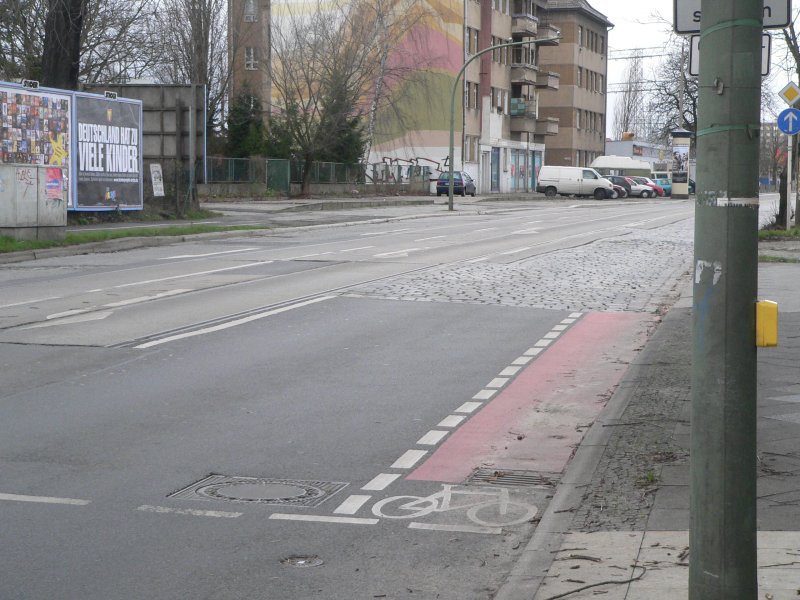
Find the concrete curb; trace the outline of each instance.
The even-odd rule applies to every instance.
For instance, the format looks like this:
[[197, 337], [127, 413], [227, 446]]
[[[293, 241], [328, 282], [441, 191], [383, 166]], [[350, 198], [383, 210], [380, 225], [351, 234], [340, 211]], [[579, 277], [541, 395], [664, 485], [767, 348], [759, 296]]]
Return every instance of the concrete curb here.
[[[0, 254], [0, 265], [16, 263], [25, 261], [97, 253], [115, 252], [148, 247], [154, 247], [188, 242], [198, 240], [226, 239], [236, 237], [256, 237], [267, 236], [288, 230], [297, 231], [304, 231], [369, 224], [376, 224], [423, 218], [451, 216], [464, 216], [490, 212], [490, 211], [456, 211], [450, 212], [427, 213], [332, 223], [296, 226], [276, 224], [262, 229], [213, 232], [178, 236], [165, 236], [133, 237], [59, 247]], [[141, 227], [146, 230], [147, 225]]]

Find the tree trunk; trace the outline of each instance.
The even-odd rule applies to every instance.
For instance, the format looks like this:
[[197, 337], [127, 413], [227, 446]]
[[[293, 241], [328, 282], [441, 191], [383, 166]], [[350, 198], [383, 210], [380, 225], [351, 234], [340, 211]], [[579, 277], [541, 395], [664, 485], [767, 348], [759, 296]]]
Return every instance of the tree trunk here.
[[49, 10], [45, 26], [45, 37], [43, 53], [41, 82], [44, 86], [67, 89], [77, 89], [80, 63], [81, 36], [86, 0], [49, 0]]

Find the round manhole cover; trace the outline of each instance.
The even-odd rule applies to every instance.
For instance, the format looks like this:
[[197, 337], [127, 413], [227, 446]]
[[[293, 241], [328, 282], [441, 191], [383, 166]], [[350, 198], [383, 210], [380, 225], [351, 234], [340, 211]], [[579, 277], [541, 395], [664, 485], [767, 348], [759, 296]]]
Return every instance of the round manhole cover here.
[[212, 498], [248, 502], [262, 502], [289, 501], [304, 498], [315, 498], [325, 493], [321, 490], [313, 487], [286, 483], [256, 481], [258, 482], [226, 482], [204, 486], [196, 491], [200, 494]]
[[285, 565], [299, 568], [308, 567], [313, 567], [323, 565], [324, 561], [314, 554], [310, 556], [292, 556], [282, 559], [281, 563]]

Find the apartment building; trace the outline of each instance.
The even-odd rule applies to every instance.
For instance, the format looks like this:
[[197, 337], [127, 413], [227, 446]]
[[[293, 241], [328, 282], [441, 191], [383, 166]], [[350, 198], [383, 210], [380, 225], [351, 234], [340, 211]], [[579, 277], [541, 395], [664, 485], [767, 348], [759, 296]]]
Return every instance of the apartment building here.
[[539, 117], [558, 119], [558, 133], [548, 140], [545, 162], [550, 165], [569, 166], [589, 166], [596, 157], [605, 154], [605, 138], [607, 107], [608, 32], [613, 25], [605, 16], [590, 6], [586, 0], [548, 0], [547, 5], [547, 18], [550, 24], [562, 32], [561, 44], [541, 49], [540, 63], [559, 75], [561, 84], [557, 91], [549, 91], [540, 95]]
[[[369, 159], [371, 163], [415, 165], [428, 168], [435, 174], [449, 165], [450, 93], [459, 70], [468, 63], [458, 87], [464, 92], [456, 109], [454, 167], [469, 172], [477, 182], [479, 193], [534, 191], [538, 169], [543, 163], [585, 165], [603, 152], [605, 119], [606, 35], [610, 22], [583, 0], [430, 0], [433, 17], [413, 32], [413, 42], [405, 43], [390, 60], [419, 69], [419, 76], [395, 84], [393, 110], [406, 110], [403, 118], [379, 112]], [[269, 0], [229, 0], [231, 24], [233, 93], [247, 88], [260, 97], [265, 107], [269, 104], [269, 31]], [[476, 56], [480, 51], [511, 41], [532, 43], [498, 49]], [[305, 0], [286, 0], [291, 3], [301, 3]]]
[[[500, 48], [484, 54], [470, 64], [465, 73], [465, 91], [462, 156], [464, 169], [476, 178], [482, 193], [525, 191], [535, 189], [535, 174], [543, 160], [546, 138], [556, 134], [557, 124], [554, 120], [538, 118], [539, 94], [542, 89], [558, 89], [559, 75], [540, 68], [538, 58], [541, 46], [556, 45], [558, 32], [540, 18], [545, 11], [545, 0], [466, 0], [464, 46], [465, 62], [483, 49], [511, 42], [532, 42], [528, 44]], [[551, 39], [545, 42], [533, 40]]]

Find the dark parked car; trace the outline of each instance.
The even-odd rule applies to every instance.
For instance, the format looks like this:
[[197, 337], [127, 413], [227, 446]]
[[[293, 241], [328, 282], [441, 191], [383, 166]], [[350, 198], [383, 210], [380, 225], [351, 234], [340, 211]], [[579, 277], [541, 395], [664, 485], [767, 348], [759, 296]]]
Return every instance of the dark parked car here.
[[[463, 196], [470, 195], [474, 197], [476, 193], [476, 187], [472, 178], [468, 173], [461, 171], [455, 171], [453, 174], [453, 191], [454, 195], [459, 195]], [[444, 172], [438, 178], [436, 186], [436, 191], [437, 197], [443, 194], [448, 196], [449, 192], [449, 172]]]
[[604, 176], [615, 185], [621, 186], [621, 187], [625, 188], [627, 195], [631, 195], [631, 186], [625, 177], [614, 175], [608, 175]]
[[628, 193], [625, 187], [616, 184], [612, 184], [614, 187], [614, 194], [611, 198], [624, 198], [628, 196]]

